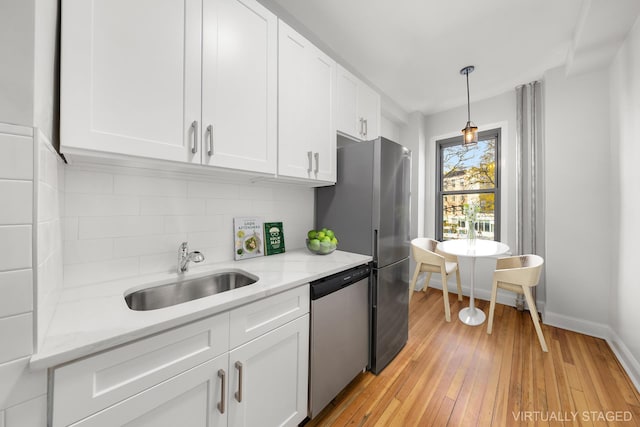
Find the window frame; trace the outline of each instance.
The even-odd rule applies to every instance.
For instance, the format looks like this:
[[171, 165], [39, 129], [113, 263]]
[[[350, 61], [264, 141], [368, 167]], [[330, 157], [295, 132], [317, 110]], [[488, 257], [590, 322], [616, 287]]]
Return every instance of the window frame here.
[[493, 189], [461, 190], [443, 190], [443, 183], [442, 169], [443, 163], [443, 149], [449, 147], [463, 144], [463, 135], [436, 141], [436, 175], [435, 226], [435, 239], [439, 241], [443, 241], [443, 204], [442, 202], [443, 196], [451, 196], [473, 194], [481, 194], [494, 193], [494, 241], [500, 241], [501, 221], [501, 158], [501, 128], [478, 132], [478, 141], [496, 138], [495, 151], [496, 173], [495, 180], [496, 184]]

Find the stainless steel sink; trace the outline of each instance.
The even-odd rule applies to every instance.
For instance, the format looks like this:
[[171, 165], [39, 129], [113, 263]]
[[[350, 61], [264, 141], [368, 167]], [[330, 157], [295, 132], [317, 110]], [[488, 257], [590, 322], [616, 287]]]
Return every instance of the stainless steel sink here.
[[253, 284], [258, 281], [258, 277], [239, 271], [228, 271], [197, 278], [184, 280], [169, 284], [141, 289], [125, 295], [125, 300], [128, 306], [131, 310], [142, 311], [153, 310], [178, 304], [220, 293]]

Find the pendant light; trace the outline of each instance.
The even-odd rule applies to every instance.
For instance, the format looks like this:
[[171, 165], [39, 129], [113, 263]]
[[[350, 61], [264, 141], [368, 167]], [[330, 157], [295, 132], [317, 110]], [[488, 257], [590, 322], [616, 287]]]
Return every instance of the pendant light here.
[[463, 146], [470, 146], [476, 144], [478, 141], [478, 128], [471, 122], [470, 117], [470, 109], [469, 86], [469, 73], [473, 72], [475, 68], [473, 65], [464, 67], [460, 70], [460, 74], [466, 75], [467, 92], [468, 110], [468, 120], [464, 129], [462, 129], [463, 139]]

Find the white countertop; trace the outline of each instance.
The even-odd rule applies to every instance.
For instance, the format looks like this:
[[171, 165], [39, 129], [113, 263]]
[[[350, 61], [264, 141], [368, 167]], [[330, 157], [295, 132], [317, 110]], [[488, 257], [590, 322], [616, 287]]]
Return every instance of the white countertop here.
[[32, 356], [30, 362], [32, 369], [48, 368], [152, 334], [243, 305], [337, 272], [369, 262], [372, 257], [337, 250], [329, 255], [314, 255], [304, 248], [282, 254], [239, 261], [230, 261], [199, 268], [192, 264], [190, 271], [182, 276], [186, 278], [194, 278], [225, 270], [243, 270], [260, 278], [255, 284], [165, 308], [148, 311], [132, 311], [127, 306], [123, 297], [128, 290], [174, 282], [178, 273], [167, 273], [63, 289], [42, 345]]

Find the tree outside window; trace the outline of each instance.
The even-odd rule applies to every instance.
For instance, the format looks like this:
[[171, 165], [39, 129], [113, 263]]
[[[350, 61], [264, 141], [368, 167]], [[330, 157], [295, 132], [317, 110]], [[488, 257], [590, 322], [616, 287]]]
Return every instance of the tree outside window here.
[[491, 240], [499, 240], [499, 204], [500, 200], [499, 183], [499, 157], [500, 129], [480, 133], [478, 143], [469, 147], [463, 146], [462, 136], [445, 140], [437, 141], [438, 158], [437, 167], [436, 239], [443, 240], [465, 238], [468, 233], [468, 225], [464, 219], [464, 206], [473, 203], [479, 205], [478, 219], [476, 226], [477, 238]]

